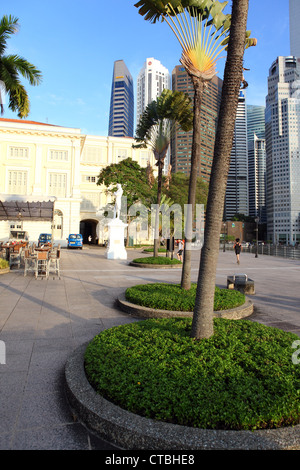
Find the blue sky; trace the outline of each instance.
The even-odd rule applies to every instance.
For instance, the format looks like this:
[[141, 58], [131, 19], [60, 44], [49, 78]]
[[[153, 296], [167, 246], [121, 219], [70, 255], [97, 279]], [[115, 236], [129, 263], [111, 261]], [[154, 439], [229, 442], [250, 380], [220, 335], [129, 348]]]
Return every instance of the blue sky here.
[[[181, 48], [176, 38], [166, 23], [153, 25], [143, 19], [134, 6], [137, 0], [72, 0], [12, 0], [1, 7], [1, 15], [11, 14], [19, 18], [20, 31], [9, 40], [7, 53], [21, 55], [40, 69], [43, 75], [43, 83], [37, 87], [27, 86], [31, 103], [31, 111], [28, 119], [63, 126], [80, 128], [83, 133], [106, 136], [108, 132], [108, 120], [113, 64], [115, 60], [123, 59], [131, 73], [135, 83], [137, 76], [147, 57], [153, 57], [161, 62], [172, 73], [173, 68], [178, 65], [181, 55]], [[251, 70], [244, 75], [249, 84], [247, 91], [247, 104], [264, 105], [267, 91], [267, 79], [269, 68], [278, 55], [290, 55], [289, 34], [289, 0], [250, 0], [249, 5], [248, 28], [258, 40], [258, 45], [245, 51], [245, 67]], [[223, 79], [224, 61], [219, 61], [218, 76]], [[6, 109], [4, 118], [17, 118], [16, 114]]]

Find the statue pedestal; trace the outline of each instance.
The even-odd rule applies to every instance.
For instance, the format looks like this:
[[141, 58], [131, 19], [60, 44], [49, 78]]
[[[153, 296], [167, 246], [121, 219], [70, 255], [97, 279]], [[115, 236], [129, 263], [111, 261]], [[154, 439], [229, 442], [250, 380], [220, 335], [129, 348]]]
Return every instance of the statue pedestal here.
[[124, 224], [119, 218], [114, 218], [108, 225], [109, 229], [109, 233], [107, 253], [107, 259], [127, 259], [127, 253], [124, 244], [124, 231], [128, 224]]

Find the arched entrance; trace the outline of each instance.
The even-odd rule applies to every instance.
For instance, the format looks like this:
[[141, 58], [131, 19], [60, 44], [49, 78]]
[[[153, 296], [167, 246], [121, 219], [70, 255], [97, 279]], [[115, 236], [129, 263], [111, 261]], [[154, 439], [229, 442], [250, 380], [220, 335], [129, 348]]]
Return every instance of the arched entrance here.
[[80, 222], [80, 233], [82, 234], [84, 243], [87, 244], [89, 243], [88, 238], [91, 234], [92, 239], [91, 243], [94, 244], [98, 244], [97, 232], [97, 228], [98, 220], [89, 219], [85, 219]]

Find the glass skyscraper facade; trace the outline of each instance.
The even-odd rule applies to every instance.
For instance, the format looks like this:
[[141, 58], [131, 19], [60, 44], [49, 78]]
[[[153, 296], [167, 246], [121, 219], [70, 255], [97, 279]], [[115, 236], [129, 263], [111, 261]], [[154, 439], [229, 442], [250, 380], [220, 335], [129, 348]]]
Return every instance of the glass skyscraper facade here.
[[266, 161], [265, 138], [265, 106], [247, 105], [247, 124], [248, 146], [248, 168], [249, 190], [249, 214], [250, 216], [259, 218], [259, 223], [264, 224], [266, 223]]
[[134, 90], [132, 77], [128, 69], [123, 60], [119, 60], [114, 62], [111, 96], [109, 122], [109, 126], [108, 135], [116, 137], [133, 137], [134, 131]]
[[290, 37], [290, 55], [300, 57], [300, 36], [299, 32], [300, 12], [300, 0], [289, 0], [289, 15]]
[[239, 96], [235, 125], [233, 145], [231, 153], [230, 167], [228, 175], [225, 199], [225, 205], [224, 214], [225, 220], [229, 220], [237, 214], [249, 215], [248, 181], [248, 152], [246, 99], [245, 93], [241, 89]]
[[280, 56], [274, 61], [269, 70], [268, 85], [268, 93], [266, 101], [266, 155], [267, 177], [267, 223], [268, 239], [274, 243], [291, 244], [300, 243], [300, 98], [300, 59], [293, 56], [284, 57]]
[[[198, 176], [200, 176], [207, 182], [209, 182], [213, 158], [215, 137], [222, 90], [223, 81], [215, 75], [208, 85], [203, 97], [203, 102], [201, 110], [201, 154], [200, 165], [198, 171]], [[171, 139], [171, 158], [172, 172], [182, 172], [189, 176], [191, 167], [191, 158], [193, 131], [186, 132], [176, 127]], [[177, 65], [172, 72], [172, 89], [186, 93], [191, 97], [193, 104], [194, 94], [194, 88], [191, 79], [182, 65]]]

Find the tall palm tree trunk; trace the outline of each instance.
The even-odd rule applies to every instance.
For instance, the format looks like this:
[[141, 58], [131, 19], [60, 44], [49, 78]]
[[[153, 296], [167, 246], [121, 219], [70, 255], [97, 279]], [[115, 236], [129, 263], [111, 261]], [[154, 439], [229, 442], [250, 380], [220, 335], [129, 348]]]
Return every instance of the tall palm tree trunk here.
[[[157, 197], [157, 201], [155, 217], [155, 228], [154, 245], [154, 249], [153, 256], [156, 257], [158, 256], [159, 240], [159, 217], [161, 201], [162, 189], [162, 177], [164, 162], [164, 157], [162, 158], [158, 158], [158, 184]], [[165, 156], [165, 151], [164, 154]]]
[[191, 77], [194, 87], [194, 107], [193, 130], [193, 136], [191, 156], [191, 163], [189, 187], [188, 202], [188, 208], [187, 217], [185, 223], [185, 240], [183, 264], [181, 282], [181, 288], [188, 290], [191, 288], [191, 260], [192, 226], [194, 218], [198, 170], [200, 165], [201, 151], [201, 108], [204, 91], [206, 87], [206, 82], [196, 77], [191, 75]]
[[215, 144], [214, 157], [211, 174], [207, 207], [204, 237], [204, 244], [201, 251], [201, 256], [195, 305], [191, 332], [191, 336], [197, 339], [208, 338], [214, 334], [213, 319], [215, 284], [217, 264], [219, 252], [219, 243], [220, 227], [223, 215], [225, 195], [234, 131], [239, 92], [242, 79], [243, 65], [243, 58], [245, 46], [245, 38], [249, 0], [233, 0], [232, 7], [232, 18], [228, 51], [224, 74], [222, 97]]

